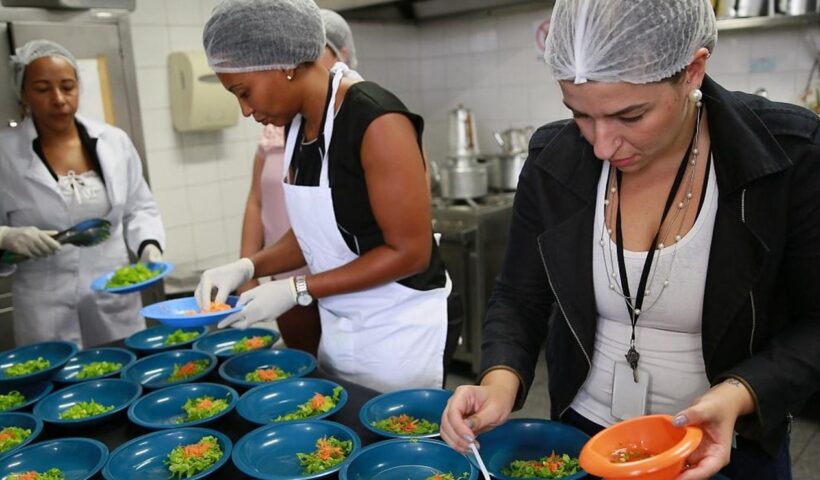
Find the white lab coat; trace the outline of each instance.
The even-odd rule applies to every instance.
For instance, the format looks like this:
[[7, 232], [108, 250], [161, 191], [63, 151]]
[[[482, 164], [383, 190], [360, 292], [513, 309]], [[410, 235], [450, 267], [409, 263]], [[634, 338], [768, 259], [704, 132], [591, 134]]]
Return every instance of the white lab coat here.
[[[141, 303], [139, 293], [120, 295], [94, 292], [89, 287], [94, 278], [128, 263], [126, 244], [135, 252], [144, 240], [156, 240], [164, 250], [165, 235], [158, 208], [143, 176], [139, 155], [126, 133], [118, 128], [77, 116], [77, 120], [84, 125], [91, 138], [97, 138], [96, 148], [111, 209], [105, 217], [111, 224], [111, 238], [96, 246], [82, 248], [66, 244], [57, 254], [41, 259], [33, 259], [18, 264], [12, 282], [15, 340], [18, 345], [53, 339], [70, 340], [87, 347], [122, 338], [145, 327], [144, 319], [138, 313]], [[31, 119], [26, 119], [17, 128], [0, 131], [0, 224], [15, 227], [32, 226], [48, 230], [63, 230], [72, 226], [67, 204], [55, 180], [31, 146], [38, 133]], [[0, 266], [0, 275], [7, 275], [15, 271], [14, 267]]]

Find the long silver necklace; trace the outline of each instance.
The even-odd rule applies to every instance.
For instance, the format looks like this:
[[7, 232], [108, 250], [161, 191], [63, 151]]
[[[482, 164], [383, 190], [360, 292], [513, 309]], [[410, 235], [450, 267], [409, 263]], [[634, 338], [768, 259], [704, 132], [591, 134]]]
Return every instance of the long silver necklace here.
[[[671, 275], [677, 254], [677, 246], [682, 237], [684, 223], [690, 206], [693, 202], [693, 192], [697, 161], [699, 153], [698, 144], [702, 111], [702, 102], [697, 102], [695, 130], [688, 151], [688, 160], [681, 167], [671, 191], [657, 232], [647, 259], [638, 289], [633, 297], [625, 287], [626, 275], [622, 255], [622, 241], [617, 243], [619, 258], [620, 280], [615, 264], [612, 241], [612, 229], [610, 225], [616, 224], [620, 228], [620, 198], [617, 218], [613, 219], [612, 205], [616, 195], [619, 195], [619, 175], [613, 176], [610, 166], [603, 202], [604, 211], [602, 228], [599, 243], [609, 289], [624, 299], [630, 316], [632, 331], [629, 350], [625, 356], [632, 369], [637, 383], [637, 366], [640, 355], [635, 348], [635, 327], [639, 315], [652, 309], [658, 302], [670, 284]], [[643, 299], [651, 295], [651, 287], [655, 281], [662, 251], [672, 241], [671, 259], [659, 291], [647, 307], [643, 308]], [[674, 201], [675, 205], [669, 204], [677, 194], [676, 190], [680, 184], [680, 175], [685, 175], [686, 181], [680, 197]], [[665, 222], [670, 206], [672, 215], [669, 222]], [[616, 236], [622, 235], [618, 229]]]

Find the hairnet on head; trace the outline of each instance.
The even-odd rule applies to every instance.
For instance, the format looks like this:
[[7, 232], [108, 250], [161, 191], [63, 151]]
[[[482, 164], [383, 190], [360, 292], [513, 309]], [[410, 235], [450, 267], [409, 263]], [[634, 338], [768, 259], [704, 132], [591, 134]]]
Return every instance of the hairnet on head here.
[[291, 69], [303, 63], [317, 60], [325, 49], [325, 35], [322, 18], [318, 7], [313, 0], [223, 0], [213, 10], [203, 32], [203, 43], [209, 65], [216, 73], [236, 73], [258, 71]]
[[[342, 16], [336, 12], [326, 9], [321, 9], [321, 13], [325, 28], [327, 45], [332, 49], [337, 58], [346, 63], [350, 68], [355, 69], [357, 65], [356, 51], [352, 32], [348, 24]], [[347, 47], [348, 59], [343, 58], [341, 51]]]
[[60, 57], [66, 60], [73, 67], [79, 78], [79, 71], [76, 58], [64, 47], [54, 42], [47, 40], [33, 40], [14, 50], [15, 54], [10, 56], [10, 65], [16, 94], [21, 97], [22, 93], [24, 76], [26, 68], [30, 63], [40, 58], [47, 57]]
[[717, 33], [714, 12], [709, 0], [557, 0], [553, 9], [544, 57], [555, 78], [559, 80], [572, 80], [577, 84], [593, 81], [610, 83], [619, 82], [643, 84], [666, 79], [684, 69], [691, 61], [697, 49], [704, 47], [712, 51], [717, 39]]

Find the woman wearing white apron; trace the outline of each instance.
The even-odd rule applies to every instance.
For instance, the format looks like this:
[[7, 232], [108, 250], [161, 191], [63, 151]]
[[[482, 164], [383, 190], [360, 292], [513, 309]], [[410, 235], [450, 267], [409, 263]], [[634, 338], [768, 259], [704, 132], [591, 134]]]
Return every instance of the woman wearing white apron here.
[[326, 46], [320, 13], [313, 0], [283, 1], [228, 0], [217, 5], [204, 30], [204, 44], [210, 65], [226, 88], [237, 96], [244, 115], [266, 124], [289, 125], [283, 175], [286, 204], [292, 228], [278, 242], [258, 254], [205, 272], [195, 294], [201, 305], [224, 300], [229, 293], [251, 278], [287, 271], [306, 264], [311, 275], [272, 281], [244, 293], [239, 300], [246, 308], [219, 324], [244, 327], [318, 298], [322, 325], [319, 359], [321, 366], [333, 374], [380, 391], [414, 387], [442, 387], [443, 355], [447, 331], [446, 299], [451, 286], [432, 237], [428, 189], [420, 146], [421, 118], [408, 112], [396, 97], [375, 84], [344, 78], [344, 65], [338, 65], [330, 72], [316, 61]]

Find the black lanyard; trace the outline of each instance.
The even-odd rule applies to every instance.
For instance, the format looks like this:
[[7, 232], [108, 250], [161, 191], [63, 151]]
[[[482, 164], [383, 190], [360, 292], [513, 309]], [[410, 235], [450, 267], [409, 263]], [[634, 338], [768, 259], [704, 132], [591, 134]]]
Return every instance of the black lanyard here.
[[[622, 289], [627, 309], [631, 319], [631, 330], [630, 347], [625, 356], [627, 361], [632, 369], [637, 384], [637, 368], [640, 355], [635, 348], [635, 328], [643, 303], [647, 282], [657, 247], [658, 239], [665, 219], [671, 207], [684, 176], [695, 138], [695, 133], [692, 138], [681, 162], [676, 176], [667, 198], [658, 229], [653, 239], [646, 257], [640, 279], [634, 305], [630, 303], [630, 293], [623, 250], [623, 236], [621, 220], [621, 203], [619, 198], [616, 217], [616, 250]], [[620, 197], [622, 173], [619, 169], [616, 173], [617, 190]]]

